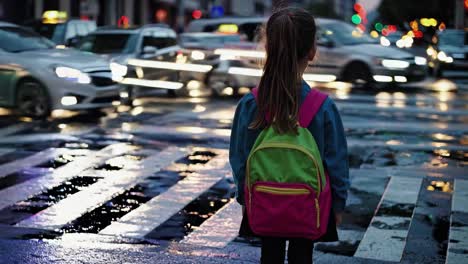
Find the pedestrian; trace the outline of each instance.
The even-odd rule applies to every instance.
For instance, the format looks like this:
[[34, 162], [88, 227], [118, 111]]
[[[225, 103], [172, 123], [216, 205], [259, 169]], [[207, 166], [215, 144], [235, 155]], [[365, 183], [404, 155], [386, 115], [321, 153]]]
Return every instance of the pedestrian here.
[[[284, 263], [286, 252], [286, 241], [288, 241], [288, 263], [312, 263], [314, 241], [338, 241], [337, 226], [341, 221], [349, 188], [347, 150], [347, 144], [341, 119], [334, 102], [316, 89], [312, 89], [302, 78], [303, 73], [316, 54], [316, 28], [313, 16], [305, 10], [296, 8], [284, 8], [273, 13], [266, 24], [265, 33], [266, 60], [258, 87], [241, 99], [237, 107], [232, 127], [229, 158], [237, 188], [236, 199], [243, 207], [243, 217], [239, 233], [243, 236], [258, 236], [261, 240], [261, 263]], [[321, 164], [316, 164], [309, 159], [303, 163], [298, 162], [308, 157]], [[277, 143], [283, 140], [290, 143]]]

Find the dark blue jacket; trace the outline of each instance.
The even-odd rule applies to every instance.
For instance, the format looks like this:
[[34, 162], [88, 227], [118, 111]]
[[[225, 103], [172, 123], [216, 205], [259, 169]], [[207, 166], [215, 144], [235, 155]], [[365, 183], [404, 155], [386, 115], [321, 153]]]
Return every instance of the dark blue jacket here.
[[[349, 171], [347, 151], [347, 144], [341, 119], [335, 104], [330, 98], [327, 98], [311, 123], [308, 128], [314, 137], [318, 146], [325, 168], [328, 172], [330, 178], [333, 196], [333, 207], [336, 212], [342, 212], [345, 206], [349, 184]], [[244, 205], [244, 186], [246, 162], [254, 143], [261, 131], [248, 128], [256, 116], [257, 106], [253, 95], [249, 93], [242, 98], [237, 107], [232, 127], [229, 158], [237, 188], [237, 200], [240, 204]], [[307, 94], [311, 89], [307, 83], [303, 81], [301, 96], [301, 102], [305, 98]]]

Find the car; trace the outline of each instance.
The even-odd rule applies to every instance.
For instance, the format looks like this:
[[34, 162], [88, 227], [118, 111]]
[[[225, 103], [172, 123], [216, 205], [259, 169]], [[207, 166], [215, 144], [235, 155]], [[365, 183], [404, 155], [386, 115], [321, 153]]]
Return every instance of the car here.
[[369, 87], [377, 83], [382, 83], [386, 84], [391, 83], [403, 84], [409, 82], [415, 82], [422, 81], [426, 76], [426, 60], [422, 57], [418, 57], [400, 49], [393, 47], [386, 47], [381, 45], [377, 41], [348, 23], [332, 19], [326, 19], [320, 18], [316, 20], [318, 29], [317, 36], [318, 54], [315, 60], [310, 64], [306, 72], [311, 74], [309, 78], [313, 81], [327, 80], [325, 81], [343, 81], [359, 85], [365, 85]]
[[111, 60], [113, 66], [126, 72], [124, 83], [128, 85], [129, 96], [135, 96], [141, 92], [145, 92], [146, 88], [157, 88], [164, 89], [165, 85], [154, 85], [159, 83], [154, 80], [177, 82], [178, 78], [178, 72], [173, 70], [129, 65], [132, 60], [138, 62], [159, 61], [176, 62], [177, 52], [181, 49], [177, 44], [177, 33], [164, 24], [148, 24], [148, 25], [136, 27], [119, 27], [111, 26], [99, 28], [82, 39], [76, 48], [82, 51], [96, 54]]
[[5, 107], [10, 107], [18, 109], [20, 114], [37, 118], [44, 118], [50, 115], [51, 111], [57, 109], [76, 110], [93, 109], [112, 106], [120, 101], [121, 85], [114, 80], [120, 77], [111, 71], [109, 61], [99, 56], [88, 54], [72, 49], [56, 49], [54, 43], [32, 31], [10, 23], [0, 22], [0, 73], [0, 104]]
[[466, 76], [466, 72], [468, 69], [468, 31], [466, 30], [447, 29], [435, 35], [434, 42], [426, 49], [428, 57], [429, 66], [433, 73], [438, 77], [443, 76], [445, 72], [449, 71], [454, 72], [460, 72]]
[[256, 41], [258, 34], [259, 26], [266, 22], [266, 18], [262, 17], [222, 17], [224, 18], [208, 19], [204, 19], [192, 20], [189, 24], [187, 28], [186, 32], [215, 32], [231, 34], [237, 34], [245, 36], [245, 40], [250, 41]]
[[[303, 77], [307, 81], [327, 82], [342, 81], [354, 84], [354, 87], [372, 87], [390, 84], [401, 84], [422, 81], [426, 76], [426, 58], [416, 56], [397, 48], [383, 46], [377, 41], [350, 24], [338, 20], [319, 18], [316, 19], [317, 27], [317, 56], [308, 66]], [[227, 62], [223, 62], [223, 66], [217, 66], [215, 78], [220, 80], [224, 79], [229, 80], [229, 87], [235, 90], [244, 87], [251, 87], [254, 82], [253, 77], [259, 78], [262, 74], [258, 64], [258, 59], [264, 57], [259, 52], [263, 45], [257, 45], [250, 48], [250, 51], [243, 49], [237, 51], [229, 51], [232, 56], [238, 56], [238, 61], [231, 57]], [[259, 21], [257, 27], [262, 26]], [[266, 18], [262, 21], [266, 23]]]
[[66, 46], [69, 47], [74, 47], [80, 40], [82, 38], [97, 28], [96, 22], [92, 20], [72, 19], [67, 19], [67, 14], [62, 11], [45, 11], [41, 20], [35, 20], [27, 22], [23, 25], [30, 28], [44, 37], [48, 38], [60, 47]]

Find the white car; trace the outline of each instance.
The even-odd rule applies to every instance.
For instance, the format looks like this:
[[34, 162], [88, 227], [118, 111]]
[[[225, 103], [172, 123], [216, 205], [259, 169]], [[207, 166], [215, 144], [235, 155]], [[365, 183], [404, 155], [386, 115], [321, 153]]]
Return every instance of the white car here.
[[109, 61], [99, 56], [70, 49], [56, 49], [54, 44], [48, 40], [33, 32], [12, 24], [0, 22], [0, 105], [17, 108], [21, 114], [38, 118], [48, 116], [52, 110], [58, 109], [79, 110], [112, 106], [116, 101], [120, 101], [120, 93], [123, 87], [115, 81], [119, 76], [113, 75], [111, 71]]

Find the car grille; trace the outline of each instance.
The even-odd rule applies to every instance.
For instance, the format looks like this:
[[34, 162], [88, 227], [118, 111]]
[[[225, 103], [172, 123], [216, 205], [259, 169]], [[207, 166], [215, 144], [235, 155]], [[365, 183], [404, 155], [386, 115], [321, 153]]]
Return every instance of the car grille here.
[[97, 71], [95, 72], [89, 72], [88, 74], [90, 75], [92, 84], [99, 87], [108, 86], [110, 86], [118, 83], [113, 80], [112, 79], [112, 75], [110, 71]]
[[99, 104], [102, 103], [112, 103], [114, 101], [120, 101], [120, 96], [108, 96], [110, 97], [106, 97], [96, 98], [91, 101], [91, 103]]

